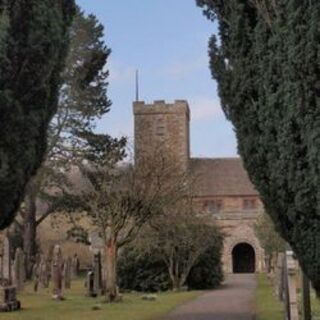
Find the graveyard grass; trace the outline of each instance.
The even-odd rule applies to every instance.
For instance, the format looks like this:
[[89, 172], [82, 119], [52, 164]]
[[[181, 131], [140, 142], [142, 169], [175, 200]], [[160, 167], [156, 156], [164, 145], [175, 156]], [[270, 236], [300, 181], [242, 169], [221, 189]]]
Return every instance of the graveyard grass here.
[[[85, 297], [84, 281], [78, 280], [72, 282], [72, 289], [65, 291], [66, 300], [58, 302], [51, 299], [51, 289], [41, 289], [36, 293], [32, 292], [32, 286], [27, 286], [23, 294], [17, 296], [21, 302], [23, 310], [10, 313], [0, 313], [0, 320], [86, 320], [90, 319], [99, 320], [156, 320], [167, 314], [177, 306], [196, 297], [202, 293], [193, 291], [176, 293], [173, 292], [159, 293], [157, 301], [145, 301], [141, 299], [142, 294], [132, 293], [123, 295], [123, 302], [112, 304], [103, 303], [103, 297], [93, 298]], [[93, 310], [91, 309], [98, 304], [101, 310]]]
[[277, 300], [273, 293], [272, 286], [266, 274], [259, 274], [257, 278], [257, 286], [255, 298], [256, 311], [257, 315], [256, 320], [283, 320], [283, 307], [282, 303]]
[[312, 301], [312, 315], [314, 320], [320, 320], [320, 298], [316, 298], [314, 294], [312, 297], [311, 303]]

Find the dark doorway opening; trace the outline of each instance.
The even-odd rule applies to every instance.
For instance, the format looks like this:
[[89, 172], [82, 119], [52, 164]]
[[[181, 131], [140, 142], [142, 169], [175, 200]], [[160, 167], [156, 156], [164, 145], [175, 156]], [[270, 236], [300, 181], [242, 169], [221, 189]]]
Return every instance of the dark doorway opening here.
[[254, 273], [255, 271], [255, 253], [254, 248], [250, 245], [246, 243], [241, 243], [237, 245], [233, 249], [232, 253], [233, 269], [233, 273]]

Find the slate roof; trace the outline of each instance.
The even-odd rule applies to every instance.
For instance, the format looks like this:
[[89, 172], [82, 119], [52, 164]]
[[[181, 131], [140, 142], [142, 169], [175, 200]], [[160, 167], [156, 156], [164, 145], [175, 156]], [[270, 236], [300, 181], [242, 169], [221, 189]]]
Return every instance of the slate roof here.
[[250, 181], [247, 173], [243, 166], [241, 158], [224, 158], [218, 159], [194, 158], [190, 160], [190, 167], [191, 171], [196, 177], [196, 186], [197, 184], [196, 192], [197, 196], [258, 196], [259, 194], [253, 185]]

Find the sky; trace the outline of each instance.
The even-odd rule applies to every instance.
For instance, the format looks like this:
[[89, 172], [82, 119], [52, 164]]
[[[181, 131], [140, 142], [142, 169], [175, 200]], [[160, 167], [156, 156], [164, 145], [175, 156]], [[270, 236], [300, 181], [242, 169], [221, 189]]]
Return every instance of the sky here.
[[105, 43], [111, 48], [112, 52], [108, 62], [108, 68], [110, 72], [108, 95], [112, 102], [111, 110], [98, 124], [98, 131], [117, 136], [125, 135], [133, 140], [133, 122], [132, 103], [135, 99], [135, 70], [139, 70], [140, 100], [150, 103], [156, 100], [165, 100], [170, 103], [176, 100], [188, 100], [191, 111], [191, 153], [193, 157], [232, 157], [237, 155], [236, 139], [231, 124], [225, 118], [220, 106], [216, 82], [212, 80], [208, 65], [208, 41], [211, 34], [216, 32], [216, 26], [204, 17], [200, 9], [195, 4], [195, 0], [77, 0], [78, 5], [87, 13], [93, 13], [105, 27]]

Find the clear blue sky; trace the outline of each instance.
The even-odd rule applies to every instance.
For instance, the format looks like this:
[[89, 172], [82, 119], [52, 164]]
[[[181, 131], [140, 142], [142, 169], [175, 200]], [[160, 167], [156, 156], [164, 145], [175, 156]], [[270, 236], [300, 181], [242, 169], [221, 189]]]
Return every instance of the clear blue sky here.
[[203, 16], [201, 10], [195, 6], [195, 0], [129, 0], [125, 1], [113, 0], [77, 0], [78, 4], [88, 13], [94, 13], [105, 27], [105, 41], [112, 51], [109, 61], [110, 79], [109, 96], [113, 103], [111, 112], [99, 123], [98, 129], [114, 136], [125, 135], [133, 137], [132, 101], [135, 97], [135, 70], [140, 69], [140, 99], [149, 102], [156, 100], [164, 100], [171, 102], [177, 99], [187, 99], [191, 109], [191, 142], [192, 156], [215, 157], [236, 156], [237, 152], [236, 143], [233, 130], [230, 123], [226, 121], [220, 107], [215, 83], [212, 79], [208, 67], [207, 44], [211, 34], [216, 31], [215, 26]]

